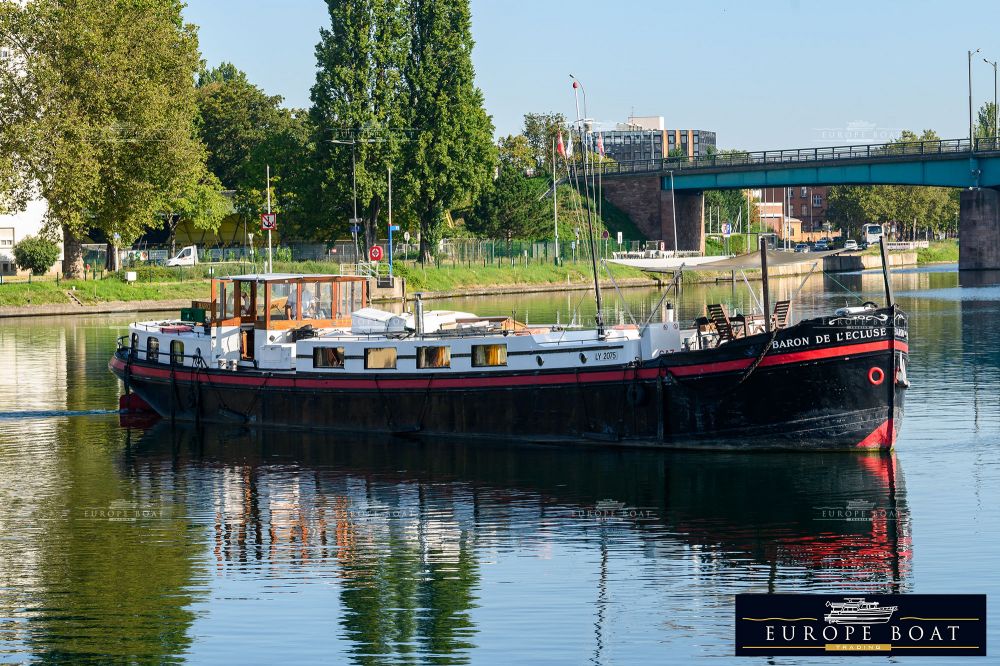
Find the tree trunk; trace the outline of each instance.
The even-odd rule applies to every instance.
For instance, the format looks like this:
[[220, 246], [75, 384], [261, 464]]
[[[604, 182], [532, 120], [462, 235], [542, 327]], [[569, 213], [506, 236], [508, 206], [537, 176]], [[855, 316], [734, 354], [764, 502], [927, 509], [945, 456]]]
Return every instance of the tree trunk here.
[[63, 234], [64, 256], [62, 270], [64, 277], [70, 279], [75, 279], [82, 276], [84, 266], [83, 261], [83, 250], [80, 238], [67, 227], [64, 225], [62, 230]]
[[109, 272], [117, 272], [120, 268], [119, 254], [117, 246], [109, 242], [107, 245], [105, 269]]
[[377, 197], [373, 197], [369, 204], [367, 214], [365, 218], [365, 234], [366, 248], [370, 248], [377, 243], [377, 220], [381, 205], [381, 200]]

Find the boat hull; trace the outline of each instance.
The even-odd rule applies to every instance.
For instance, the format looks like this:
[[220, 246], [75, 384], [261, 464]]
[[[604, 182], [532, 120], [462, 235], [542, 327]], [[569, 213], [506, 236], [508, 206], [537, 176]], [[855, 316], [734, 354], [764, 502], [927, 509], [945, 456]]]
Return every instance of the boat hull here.
[[128, 350], [119, 350], [109, 363], [110, 369], [162, 416], [183, 421], [256, 424], [264, 426], [470, 438], [479, 437], [542, 442], [589, 442], [677, 448], [755, 450], [887, 450], [892, 447], [902, 417], [905, 380], [896, 381], [907, 356], [905, 317], [886, 309], [889, 318], [846, 325], [831, 318], [811, 320], [778, 332], [736, 340], [714, 349], [662, 356], [651, 362], [603, 368], [481, 374], [399, 375], [385, 376], [270, 372], [180, 368], [128, 358]]

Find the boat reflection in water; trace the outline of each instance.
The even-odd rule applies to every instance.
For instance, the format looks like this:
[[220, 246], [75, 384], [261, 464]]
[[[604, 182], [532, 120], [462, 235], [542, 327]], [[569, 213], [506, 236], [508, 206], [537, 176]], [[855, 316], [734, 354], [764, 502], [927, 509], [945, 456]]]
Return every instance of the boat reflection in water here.
[[[341, 600], [341, 630], [355, 656], [398, 652], [461, 656], [475, 647], [480, 625], [495, 617], [482, 610], [500, 591], [486, 583], [484, 566], [525, 551], [553, 553], [556, 558], [580, 550], [601, 562], [597, 585], [613, 588], [624, 581], [605, 577], [608, 558], [632, 557], [646, 565], [625, 568], [632, 578], [647, 576], [637, 593], [662, 607], [675, 597], [681, 614], [693, 589], [704, 584], [702, 595], [722, 597], [740, 591], [844, 589], [870, 593], [906, 591], [910, 564], [910, 523], [899, 465], [893, 455], [684, 453], [676, 451], [419, 443], [393, 438], [335, 440], [324, 434], [174, 427], [164, 422], [131, 441], [124, 461], [129, 473], [139, 478], [176, 474], [189, 511], [214, 524], [212, 552], [218, 570], [261, 567], [269, 577], [334, 582]], [[662, 565], [687, 566], [697, 559], [725, 564], [729, 573], [703, 572], [693, 588], [687, 580], [684, 595], [673, 596]], [[592, 579], [567, 565], [564, 571], [566, 592]], [[532, 576], [541, 575], [528, 568], [518, 582], [532, 598]], [[592, 618], [593, 606], [577, 610]], [[597, 610], [599, 617], [609, 617], [613, 610]], [[522, 599], [527, 606], [545, 600]]]

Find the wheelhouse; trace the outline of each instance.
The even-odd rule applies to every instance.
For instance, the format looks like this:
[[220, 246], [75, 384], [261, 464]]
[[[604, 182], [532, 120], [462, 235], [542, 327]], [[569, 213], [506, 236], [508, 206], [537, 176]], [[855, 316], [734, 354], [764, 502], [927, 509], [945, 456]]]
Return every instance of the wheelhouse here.
[[368, 287], [366, 278], [354, 276], [269, 274], [235, 276], [213, 279], [211, 287], [211, 322], [213, 326], [250, 326], [259, 330], [287, 330], [309, 325], [316, 329], [346, 327], [351, 326], [351, 313], [368, 305]]

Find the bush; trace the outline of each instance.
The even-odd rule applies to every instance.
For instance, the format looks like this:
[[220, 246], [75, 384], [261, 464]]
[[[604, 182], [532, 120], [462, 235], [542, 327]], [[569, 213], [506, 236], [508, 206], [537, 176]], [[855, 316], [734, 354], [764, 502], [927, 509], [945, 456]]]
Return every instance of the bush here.
[[44, 275], [58, 259], [60, 249], [56, 243], [41, 236], [27, 236], [13, 247], [16, 266], [23, 270], [30, 270], [33, 275]]

